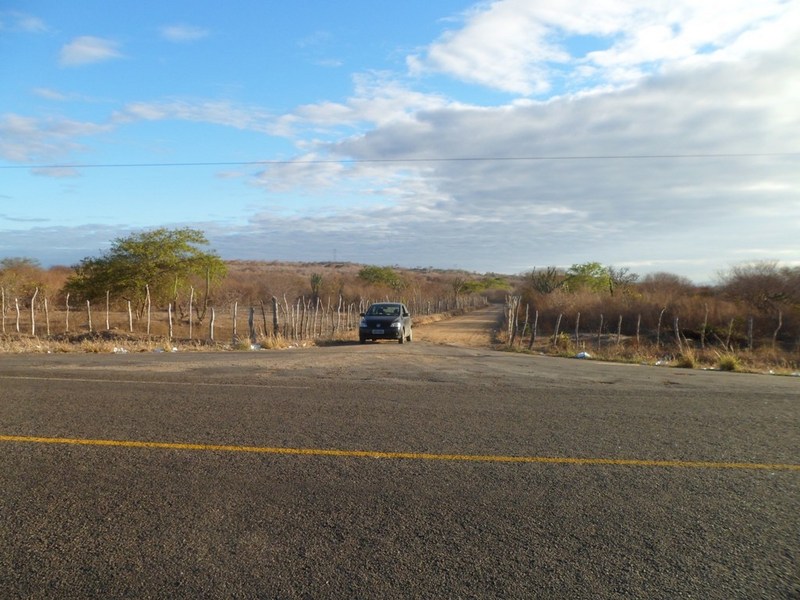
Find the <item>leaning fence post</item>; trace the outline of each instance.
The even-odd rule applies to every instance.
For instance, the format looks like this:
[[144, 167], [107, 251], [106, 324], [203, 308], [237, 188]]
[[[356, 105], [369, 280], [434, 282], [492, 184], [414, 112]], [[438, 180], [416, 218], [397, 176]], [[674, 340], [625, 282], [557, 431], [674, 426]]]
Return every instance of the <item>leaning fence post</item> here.
[[149, 285], [146, 285], [146, 298], [147, 320], [147, 327], [146, 332], [149, 337], [151, 330], [151, 301]]
[[674, 328], [677, 344], [680, 352], [682, 353], [683, 349], [680, 331], [679, 326], [679, 318], [676, 316], [674, 319]]
[[554, 332], [553, 339], [553, 346], [557, 345], [557, 343], [559, 332], [561, 322], [563, 315], [564, 314], [559, 314], [557, 320]]

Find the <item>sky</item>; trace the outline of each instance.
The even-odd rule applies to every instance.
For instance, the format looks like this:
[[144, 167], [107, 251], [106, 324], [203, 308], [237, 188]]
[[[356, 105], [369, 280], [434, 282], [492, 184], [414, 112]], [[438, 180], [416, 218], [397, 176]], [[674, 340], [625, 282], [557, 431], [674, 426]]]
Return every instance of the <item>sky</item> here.
[[223, 259], [348, 262], [514, 274], [539, 268], [597, 262], [641, 274], [669, 272], [704, 284], [738, 263], [765, 260], [800, 266], [800, 0], [493, 0], [357, 0], [304, 2], [175, 0], [169, 2], [2, 0], [0, 12], [0, 258], [31, 257], [45, 266], [70, 265], [107, 251], [115, 239], [158, 227], [201, 229]]

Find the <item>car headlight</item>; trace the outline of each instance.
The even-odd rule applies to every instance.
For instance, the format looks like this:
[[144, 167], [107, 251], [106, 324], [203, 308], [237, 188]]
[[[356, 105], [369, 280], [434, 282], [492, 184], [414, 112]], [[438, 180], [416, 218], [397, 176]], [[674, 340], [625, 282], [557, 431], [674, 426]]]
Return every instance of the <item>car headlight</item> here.
[[391, 328], [398, 328], [402, 326], [402, 325], [400, 322], [396, 321], [394, 323], [393, 321], [390, 325]]
[[361, 319], [359, 326], [361, 328], [367, 328], [368, 326], [366, 319]]

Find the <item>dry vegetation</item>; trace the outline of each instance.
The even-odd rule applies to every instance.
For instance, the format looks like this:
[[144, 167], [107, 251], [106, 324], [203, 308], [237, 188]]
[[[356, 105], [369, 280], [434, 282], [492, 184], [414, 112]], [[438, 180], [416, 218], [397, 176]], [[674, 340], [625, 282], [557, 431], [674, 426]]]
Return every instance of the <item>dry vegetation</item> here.
[[200, 279], [191, 282], [173, 304], [152, 306], [150, 311], [138, 311], [120, 297], [87, 303], [67, 297], [64, 286], [72, 270], [60, 267], [44, 270], [29, 261], [21, 260], [0, 272], [0, 290], [2, 294], [2, 331], [0, 335], [0, 352], [115, 352], [272, 348], [344, 340], [356, 340], [359, 315], [373, 301], [390, 299], [403, 301], [411, 308], [418, 323], [427, 316], [485, 304], [487, 295], [502, 298], [509, 285], [501, 283], [497, 290], [482, 288], [482, 295], [460, 290], [460, 281], [482, 282], [487, 277], [454, 271], [391, 268], [394, 286], [364, 280], [360, 275], [365, 266], [349, 263], [290, 263], [247, 261], [230, 261], [225, 279], [209, 291], [207, 306], [200, 292], [204, 282]]
[[772, 263], [758, 263], [736, 268], [722, 278], [718, 286], [695, 286], [690, 280], [662, 272], [617, 287], [582, 285], [572, 288], [562, 284], [569, 276], [556, 273], [547, 286], [533, 272], [526, 275], [510, 300], [501, 340], [510, 348], [572, 356], [585, 352], [598, 359], [668, 365], [686, 368], [710, 368], [731, 371], [753, 371], [797, 374], [800, 369], [800, 269], [779, 268]]
[[687, 279], [663, 272], [641, 278], [590, 262], [567, 271], [552, 269], [511, 276], [425, 269], [380, 268], [393, 274], [390, 282], [364, 279], [364, 265], [337, 262], [305, 263], [229, 261], [225, 278], [210, 290], [207, 299], [197, 291], [204, 288], [202, 278], [189, 282], [170, 305], [153, 305], [149, 314], [131, 309], [122, 297], [86, 303], [65, 297], [64, 285], [73, 270], [63, 267], [44, 269], [27, 259], [6, 259], [0, 263], [0, 291], [3, 295], [0, 352], [116, 352], [270, 348], [355, 339], [359, 315], [371, 301], [394, 299], [407, 302], [417, 320], [491, 302], [506, 304], [505, 321], [497, 326], [496, 346], [509, 349], [573, 356], [581, 352], [607, 360], [738, 371], [800, 372], [800, 271], [763, 262], [735, 268], [715, 286], [697, 286]]

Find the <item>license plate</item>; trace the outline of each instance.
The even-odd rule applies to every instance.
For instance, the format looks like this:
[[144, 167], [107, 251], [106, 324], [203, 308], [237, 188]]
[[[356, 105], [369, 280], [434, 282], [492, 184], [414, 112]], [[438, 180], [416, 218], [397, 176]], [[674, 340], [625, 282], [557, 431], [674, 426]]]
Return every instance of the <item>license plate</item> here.
[[372, 333], [377, 335], [382, 334], [384, 334], [384, 330], [382, 329], [374, 329], [373, 328]]

